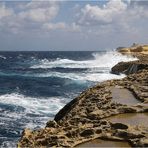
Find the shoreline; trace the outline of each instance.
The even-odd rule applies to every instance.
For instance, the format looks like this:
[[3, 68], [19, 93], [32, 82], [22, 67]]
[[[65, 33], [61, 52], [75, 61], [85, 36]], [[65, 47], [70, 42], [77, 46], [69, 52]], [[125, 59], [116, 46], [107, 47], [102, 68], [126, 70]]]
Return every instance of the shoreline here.
[[[19, 142], [17, 147], [37, 147], [46, 146], [53, 147], [51, 146], [60, 147], [73, 147], [84, 142], [99, 138], [102, 138], [110, 140], [128, 141], [131, 146], [148, 146], [148, 142], [147, 140], [148, 136], [148, 132], [144, 126], [132, 126], [127, 124], [119, 123], [112, 123], [106, 119], [115, 115], [130, 113], [143, 113], [148, 112], [148, 68], [147, 70], [148, 60], [147, 62], [148, 55], [140, 56], [139, 53], [137, 56], [139, 60], [132, 62], [123, 62], [121, 66], [121, 64], [116, 64], [114, 70], [112, 67], [112, 72], [117, 73], [124, 73], [128, 74], [125, 78], [116, 80], [117, 79], [105, 81], [94, 86], [81, 93], [81, 94], [66, 105], [57, 113], [53, 121], [48, 121], [45, 128], [36, 131], [32, 131], [28, 129], [25, 129]], [[134, 97], [140, 101], [138, 104], [129, 105], [115, 102], [112, 101], [112, 93], [111, 88], [126, 89], [133, 93]], [[132, 72], [131, 68], [135, 69]]]

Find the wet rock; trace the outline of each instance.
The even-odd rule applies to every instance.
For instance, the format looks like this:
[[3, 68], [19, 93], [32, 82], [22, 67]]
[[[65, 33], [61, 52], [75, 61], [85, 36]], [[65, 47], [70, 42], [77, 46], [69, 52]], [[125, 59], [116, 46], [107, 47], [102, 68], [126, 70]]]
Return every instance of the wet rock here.
[[137, 72], [143, 69], [148, 69], [148, 63], [147, 62], [137, 61], [133, 61], [131, 62], [121, 62], [116, 65], [111, 69], [112, 73], [117, 74], [123, 73], [126, 74], [132, 74]]
[[86, 129], [88, 130], [84, 130], [81, 134], [80, 132], [80, 136], [84, 137], [88, 137], [94, 134], [94, 131], [91, 129]]
[[73, 106], [74, 108], [74, 106], [77, 101], [77, 99], [73, 99], [73, 100], [63, 107], [56, 115], [54, 119], [55, 121], [59, 121], [61, 119], [68, 113], [69, 113], [70, 110]]
[[58, 126], [56, 122], [56, 121], [53, 120], [52, 122], [51, 120], [46, 123], [46, 127], [51, 128], [56, 128]]
[[128, 129], [128, 126], [124, 124], [120, 123], [113, 123], [111, 126], [115, 129]]
[[125, 139], [129, 139], [142, 138], [145, 136], [139, 132], [131, 131], [122, 130], [118, 130], [116, 134], [120, 137], [124, 138]]
[[133, 107], [124, 106], [126, 107], [121, 107], [117, 110], [121, 113], [136, 113], [137, 111], [137, 109]]

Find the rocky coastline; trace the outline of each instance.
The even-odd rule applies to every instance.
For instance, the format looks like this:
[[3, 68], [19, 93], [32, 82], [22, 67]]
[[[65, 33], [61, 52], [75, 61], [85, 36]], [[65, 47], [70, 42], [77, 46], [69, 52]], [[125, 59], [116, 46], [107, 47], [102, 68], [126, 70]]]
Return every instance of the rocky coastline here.
[[[148, 125], [143, 125], [141, 124], [135, 125], [119, 122], [113, 122], [109, 120], [110, 117], [114, 117], [120, 114], [125, 114], [125, 115], [130, 113], [134, 114], [138, 114], [145, 113], [148, 117], [148, 54], [145, 54], [145, 50], [132, 50], [129, 52], [138, 58], [138, 61], [124, 62], [119, 63], [112, 68], [112, 73], [117, 73], [115, 74], [124, 73], [128, 75], [125, 78], [116, 80], [110, 80], [100, 83], [93, 87], [81, 93], [78, 97], [74, 99], [65, 106], [57, 113], [53, 121], [48, 121], [45, 128], [33, 131], [29, 129], [25, 129], [22, 134], [22, 136], [17, 146], [22, 147], [74, 147], [82, 143], [93, 140], [98, 138], [102, 139], [127, 142], [133, 147], [148, 147]], [[131, 93], [132, 97], [139, 102], [137, 103], [132, 102], [131, 104], [118, 102], [116, 99], [118, 97], [125, 97], [121, 95], [125, 91]], [[119, 52], [125, 54], [125, 49], [124, 51], [120, 48]], [[121, 94], [118, 93], [120, 90]]]

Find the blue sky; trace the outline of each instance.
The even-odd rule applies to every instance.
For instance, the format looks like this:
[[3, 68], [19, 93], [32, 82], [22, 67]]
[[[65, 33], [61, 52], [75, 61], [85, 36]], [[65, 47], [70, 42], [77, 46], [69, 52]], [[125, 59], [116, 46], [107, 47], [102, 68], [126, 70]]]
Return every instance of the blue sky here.
[[5, 1], [0, 1], [0, 50], [14, 50], [23, 50], [27, 51], [32, 50], [54, 50], [52, 51], [61, 50], [85, 50], [89, 51], [110, 50], [115, 48], [119, 46], [130, 46], [133, 42], [145, 44], [147, 43], [148, 33], [148, 1], [115, 0], [101, 1], [47, 1], [43, 0], [37, 1], [36, 0], [30, 1], [19, 1], [7, 0]]

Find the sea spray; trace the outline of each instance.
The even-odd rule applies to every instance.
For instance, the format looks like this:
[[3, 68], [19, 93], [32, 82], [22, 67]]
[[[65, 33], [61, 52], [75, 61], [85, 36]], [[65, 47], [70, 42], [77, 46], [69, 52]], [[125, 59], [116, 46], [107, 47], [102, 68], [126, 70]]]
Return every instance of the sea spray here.
[[93, 52], [92, 54], [93, 58], [92, 59], [82, 60], [81, 61], [68, 59], [63, 59], [57, 58], [57, 59], [52, 61], [47, 59], [43, 59], [38, 61], [38, 64], [33, 65], [30, 67], [34, 69], [37, 68], [54, 68], [58, 67], [67, 68], [87, 68], [91, 69], [104, 67], [111, 68], [111, 67], [119, 62], [123, 61], [124, 62], [133, 60], [137, 60], [138, 59], [130, 56], [125, 56], [119, 53], [115, 52], [109, 52], [101, 53]]

